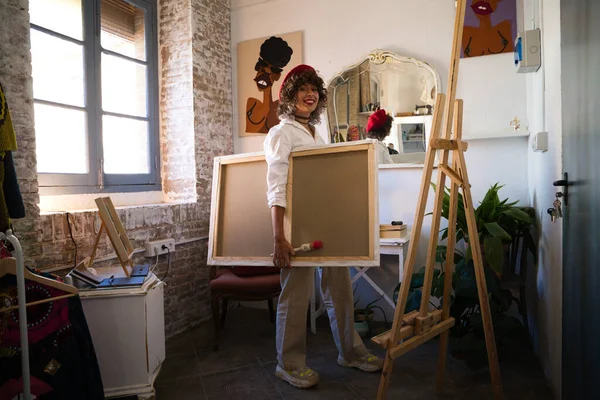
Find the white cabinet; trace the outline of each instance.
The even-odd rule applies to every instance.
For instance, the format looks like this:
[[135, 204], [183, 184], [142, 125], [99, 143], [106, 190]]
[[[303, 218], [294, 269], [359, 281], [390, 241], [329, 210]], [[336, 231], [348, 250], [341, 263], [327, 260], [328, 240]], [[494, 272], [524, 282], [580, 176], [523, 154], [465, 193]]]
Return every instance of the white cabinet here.
[[80, 296], [98, 360], [106, 397], [137, 396], [141, 398], [149, 398], [154, 394], [153, 383], [165, 358], [164, 308], [163, 296], [164, 283], [152, 275], [141, 288], [134, 288], [110, 290], [81, 291]]

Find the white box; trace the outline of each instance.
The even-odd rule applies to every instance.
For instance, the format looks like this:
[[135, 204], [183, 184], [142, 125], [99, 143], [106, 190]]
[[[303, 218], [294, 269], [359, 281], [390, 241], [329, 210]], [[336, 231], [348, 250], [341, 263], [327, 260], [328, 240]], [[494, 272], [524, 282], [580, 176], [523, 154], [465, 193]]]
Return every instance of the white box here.
[[522, 32], [518, 34], [515, 40], [514, 51], [514, 62], [517, 69], [517, 73], [525, 73], [537, 71], [541, 65], [541, 37], [539, 28]]

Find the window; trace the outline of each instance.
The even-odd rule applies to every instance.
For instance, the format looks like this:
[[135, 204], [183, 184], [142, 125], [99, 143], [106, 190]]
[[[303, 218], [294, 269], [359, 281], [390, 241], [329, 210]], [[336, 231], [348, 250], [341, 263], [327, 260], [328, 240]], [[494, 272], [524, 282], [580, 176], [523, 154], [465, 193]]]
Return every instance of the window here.
[[159, 190], [158, 161], [158, 96], [156, 18], [156, 0], [30, 0], [31, 30], [31, 43], [38, 180], [43, 192], [78, 193], [108, 191]]

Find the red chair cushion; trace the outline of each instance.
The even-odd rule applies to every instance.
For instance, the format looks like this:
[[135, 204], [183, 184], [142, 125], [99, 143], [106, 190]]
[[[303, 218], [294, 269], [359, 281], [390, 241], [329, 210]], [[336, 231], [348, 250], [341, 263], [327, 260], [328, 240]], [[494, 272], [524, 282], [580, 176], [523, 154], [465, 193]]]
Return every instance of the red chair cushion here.
[[279, 274], [280, 270], [276, 267], [263, 267], [241, 266], [236, 266], [231, 268], [231, 270], [235, 275], [243, 277], [244, 276], [252, 276], [272, 274]]
[[243, 277], [238, 276], [229, 269], [221, 269], [217, 271], [215, 278], [209, 283], [211, 291], [234, 293], [244, 295], [260, 296], [262, 294], [267, 295], [281, 290], [279, 274], [260, 275]]

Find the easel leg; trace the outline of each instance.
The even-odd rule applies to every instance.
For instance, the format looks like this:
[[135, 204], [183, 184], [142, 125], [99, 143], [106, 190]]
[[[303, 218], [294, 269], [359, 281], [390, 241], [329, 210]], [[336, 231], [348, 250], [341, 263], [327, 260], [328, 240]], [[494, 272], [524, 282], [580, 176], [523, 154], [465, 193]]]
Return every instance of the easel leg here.
[[[449, 208], [448, 223], [448, 233], [446, 259], [446, 264], [444, 274], [444, 285], [442, 309], [442, 321], [447, 319], [450, 315], [450, 306], [451, 300], [450, 296], [452, 285], [452, 278], [454, 270], [454, 255], [456, 244], [456, 226], [458, 203], [458, 185], [455, 181], [451, 180]], [[449, 335], [449, 331], [445, 331], [440, 336], [440, 343], [437, 372], [437, 393], [441, 394], [443, 390], [445, 375]], [[453, 133], [454, 139], [460, 139], [462, 127], [462, 101], [455, 101], [455, 110]], [[457, 172], [457, 153], [459, 151], [453, 151], [452, 160], [453, 170]]]
[[486, 281], [477, 227], [469, 182], [466, 169], [466, 164], [463, 153], [457, 150], [459, 168], [462, 170], [464, 182], [463, 191], [464, 203], [470, 241], [471, 250], [474, 263], [474, 270], [476, 277], [479, 300], [487, 350], [490, 371], [495, 400], [502, 400], [502, 387], [501, 376], [496, 347], [492, 320], [489, 305], [489, 301]]
[[[388, 342], [385, 360], [377, 396], [377, 400], [385, 400], [392, 375], [394, 361], [391, 357], [389, 350], [397, 344], [403, 319], [408, 296], [408, 292], [416, 258], [423, 222], [433, 169], [436, 151], [429, 146], [427, 149], [423, 175], [421, 183], [419, 198], [415, 214], [415, 219], [411, 234], [410, 243], [402, 281], [396, 307], [392, 329], [392, 336]], [[435, 107], [432, 130], [432, 138], [439, 137], [440, 128], [442, 116], [442, 107]], [[443, 104], [445, 100], [445, 94], [438, 94], [435, 104]]]
[[[440, 226], [445, 187], [446, 176], [442, 170], [438, 168], [438, 173], [435, 191], [435, 197], [428, 249], [425, 272], [420, 309], [420, 313], [421, 317], [426, 317], [429, 312], [429, 304], [434, 271], [435, 267], [436, 253], [438, 241], [438, 234]], [[442, 150], [442, 158], [441, 165], [447, 165], [449, 157], [449, 150]]]

